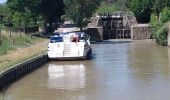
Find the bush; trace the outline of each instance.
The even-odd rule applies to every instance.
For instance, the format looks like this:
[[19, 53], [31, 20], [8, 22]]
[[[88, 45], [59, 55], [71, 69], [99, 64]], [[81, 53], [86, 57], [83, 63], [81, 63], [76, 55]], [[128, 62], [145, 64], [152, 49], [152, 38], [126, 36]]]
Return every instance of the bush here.
[[154, 36], [156, 40], [156, 41], [159, 45], [166, 46], [167, 46], [168, 40], [167, 42], [168, 38], [168, 30], [167, 25], [162, 26], [157, 32], [156, 32]]
[[170, 19], [170, 8], [169, 7], [165, 7], [165, 9], [164, 7], [161, 14], [161, 18], [160, 19], [162, 23], [165, 23], [169, 21]]
[[170, 8], [166, 7], [162, 10], [162, 13], [160, 19], [160, 23], [158, 18], [159, 17], [154, 14], [152, 14], [150, 18], [151, 18], [150, 23], [150, 24], [153, 28], [153, 32], [152, 32], [151, 36], [156, 40], [157, 44], [164, 46], [167, 46], [168, 40], [167, 42], [168, 38], [168, 30], [166, 22], [170, 20]]
[[8, 50], [12, 49], [12, 47], [10, 45], [10, 41], [6, 38], [5, 37], [2, 41], [2, 45], [0, 45], [0, 55], [6, 54]]
[[152, 6], [151, 3], [152, 5], [151, 0], [131, 0], [130, 7], [131, 10], [134, 14], [135, 15], [138, 22], [139, 23], [148, 23], [150, 20], [151, 10]]
[[163, 23], [161, 23], [160, 24], [159, 19], [157, 15], [153, 13], [154, 14], [151, 14], [150, 20], [150, 24], [152, 28], [151, 38], [154, 38], [155, 33], [163, 26]]
[[157, 17], [156, 14], [152, 13], [154, 14], [151, 14], [150, 21], [150, 25], [153, 27], [157, 27], [157, 26], [159, 23], [158, 15]]

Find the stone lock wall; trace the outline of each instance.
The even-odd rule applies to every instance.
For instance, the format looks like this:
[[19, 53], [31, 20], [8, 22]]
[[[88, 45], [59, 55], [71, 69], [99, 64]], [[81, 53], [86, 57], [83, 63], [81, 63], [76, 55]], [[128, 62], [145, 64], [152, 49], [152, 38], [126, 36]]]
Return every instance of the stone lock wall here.
[[91, 40], [98, 41], [102, 41], [103, 39], [103, 27], [88, 27], [86, 32], [88, 33], [86, 34], [89, 34], [91, 38]]
[[136, 24], [138, 25], [131, 26], [131, 39], [137, 40], [146, 39], [150, 39], [151, 34], [150, 31], [150, 26], [147, 24]]

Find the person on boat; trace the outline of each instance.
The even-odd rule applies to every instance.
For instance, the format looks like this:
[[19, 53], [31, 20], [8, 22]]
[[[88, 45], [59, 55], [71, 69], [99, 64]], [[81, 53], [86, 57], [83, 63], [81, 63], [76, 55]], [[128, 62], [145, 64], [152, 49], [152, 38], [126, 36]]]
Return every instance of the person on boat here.
[[77, 34], [73, 34], [71, 38], [72, 43], [73, 42], [77, 42], [75, 43], [79, 42], [79, 36]]

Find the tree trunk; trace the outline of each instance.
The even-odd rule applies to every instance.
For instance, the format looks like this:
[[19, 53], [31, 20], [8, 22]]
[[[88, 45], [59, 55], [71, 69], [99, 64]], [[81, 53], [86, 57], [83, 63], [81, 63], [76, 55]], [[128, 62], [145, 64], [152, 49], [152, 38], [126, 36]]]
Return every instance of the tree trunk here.
[[80, 31], [83, 31], [82, 26], [80, 26]]
[[52, 33], [53, 33], [53, 26], [52, 22], [49, 22], [49, 32]]
[[43, 33], [47, 34], [48, 33], [47, 28], [47, 17], [45, 16], [43, 16], [43, 25], [42, 29]]
[[82, 31], [83, 23], [83, 19], [82, 15], [83, 13], [84, 3], [82, 3], [80, 9], [80, 15], [78, 21], [81, 32]]
[[0, 39], [1, 37], [2, 29], [2, 25], [0, 25]]
[[20, 16], [20, 24], [19, 28], [20, 26], [19, 32], [20, 30], [20, 39], [22, 36], [21, 37], [22, 31], [22, 20]]

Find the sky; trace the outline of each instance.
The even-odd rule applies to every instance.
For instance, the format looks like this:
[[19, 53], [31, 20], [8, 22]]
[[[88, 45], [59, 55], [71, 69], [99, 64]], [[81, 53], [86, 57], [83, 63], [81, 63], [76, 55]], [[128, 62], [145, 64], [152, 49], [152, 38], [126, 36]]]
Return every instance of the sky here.
[[0, 3], [4, 3], [8, 0], [0, 0]]

